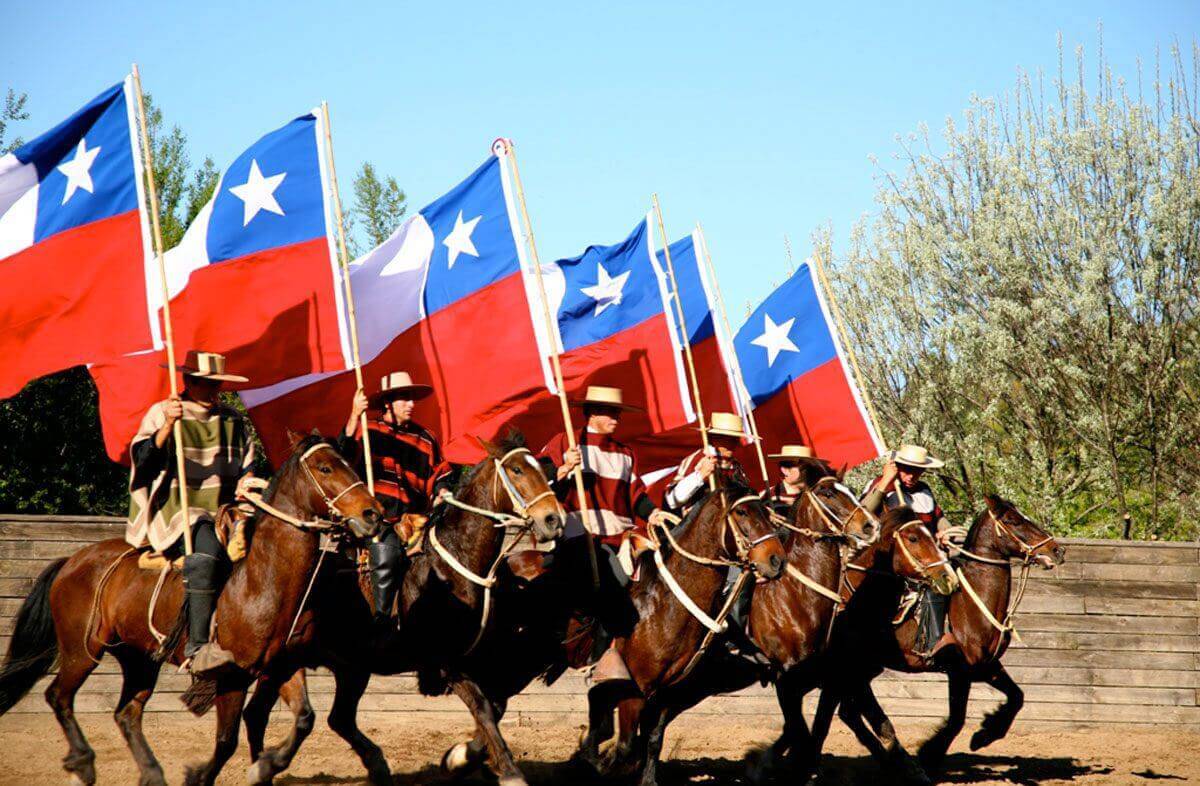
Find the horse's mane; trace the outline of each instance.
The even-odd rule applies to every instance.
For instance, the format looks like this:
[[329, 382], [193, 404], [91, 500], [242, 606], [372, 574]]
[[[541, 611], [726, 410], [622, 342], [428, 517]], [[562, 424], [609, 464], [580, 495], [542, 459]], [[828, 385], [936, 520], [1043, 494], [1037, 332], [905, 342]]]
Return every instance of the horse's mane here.
[[[965, 540], [963, 545], [976, 543], [974, 539], [982, 523], [988, 519], [987, 512], [993, 508], [989, 506], [976, 515], [968, 530]], [[990, 498], [995, 508], [994, 514], [997, 518], [1001, 517], [1007, 512], [1016, 508], [1012, 502], [1002, 497], [998, 494], [993, 494], [985, 495]]]
[[[513, 450], [527, 447], [527, 440], [523, 432], [515, 428], [509, 430], [503, 439], [495, 446], [502, 456]], [[475, 480], [478, 474], [493, 456], [489, 456], [473, 465], [461, 476], [454, 490], [456, 496], [468, 489]]]
[[323, 437], [318, 432], [314, 432], [305, 436], [296, 443], [291, 453], [279, 468], [272, 476], [263, 494], [263, 498], [269, 502], [274, 499], [281, 479], [295, 469], [300, 457], [309, 449], [319, 444], [326, 444], [336, 449], [336, 445], [330, 440]]
[[880, 542], [882, 542], [884, 537], [890, 535], [898, 527], [914, 519], [915, 515], [912, 508], [907, 505], [902, 505], [886, 511], [879, 517], [880, 527]]
[[808, 487], [814, 486], [824, 477], [836, 477], [836, 473], [826, 460], [814, 457], [798, 458], [799, 467], [802, 473], [801, 482]]

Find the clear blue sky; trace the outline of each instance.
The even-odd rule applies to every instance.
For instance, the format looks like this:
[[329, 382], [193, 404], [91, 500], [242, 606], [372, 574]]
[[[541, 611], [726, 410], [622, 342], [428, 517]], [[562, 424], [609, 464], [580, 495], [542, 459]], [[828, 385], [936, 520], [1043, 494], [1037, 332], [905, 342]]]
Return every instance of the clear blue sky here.
[[1061, 31], [1069, 54], [1081, 43], [1093, 58], [1102, 21], [1104, 54], [1116, 74], [1133, 81], [1138, 55], [1152, 72], [1156, 45], [1165, 52], [1176, 39], [1188, 51], [1200, 25], [1200, 2], [869, 3], [847, 8], [801, 3], [527, 3], [265, 2], [109, 3], [7, 3], [0, 85], [28, 92], [33, 120], [13, 130], [28, 137], [49, 127], [139, 63], [144, 81], [170, 119], [186, 130], [195, 162], [210, 154], [221, 168], [255, 138], [325, 99], [331, 104], [336, 155], [344, 185], [364, 159], [400, 179], [414, 210], [437, 197], [484, 160], [496, 135], [515, 139], [542, 259], [576, 255], [589, 243], [611, 243], [625, 237], [658, 191], [673, 239], [701, 220], [736, 324], [742, 322], [744, 302], [761, 300], [786, 273], [781, 236], [790, 234], [798, 258], [807, 254], [812, 229], [831, 221], [839, 248], [844, 248], [851, 223], [874, 207], [876, 169], [869, 155], [892, 167], [896, 136], [961, 113], [971, 95], [1000, 95], [1011, 88], [1018, 68], [1056, 73], [1056, 34]]

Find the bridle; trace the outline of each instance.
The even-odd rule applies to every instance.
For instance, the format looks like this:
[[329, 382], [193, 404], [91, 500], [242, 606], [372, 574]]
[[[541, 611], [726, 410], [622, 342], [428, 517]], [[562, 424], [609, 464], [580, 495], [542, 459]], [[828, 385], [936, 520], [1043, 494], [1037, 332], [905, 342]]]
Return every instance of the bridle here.
[[[535, 522], [529, 510], [535, 505], [548, 498], [553, 498], [561, 521], [566, 517], [553, 489], [549, 488], [530, 499], [525, 499], [509, 475], [505, 464], [516, 456], [534, 457], [531, 450], [520, 446], [493, 460], [495, 472], [490, 496], [492, 507], [501, 507], [499, 491], [503, 489], [516, 515], [470, 505], [448, 493], [441, 498], [445, 504], [490, 520], [497, 529], [511, 530], [513, 535], [499, 550], [486, 575], [479, 575], [465, 566], [441, 543], [436, 534], [437, 524], [431, 525], [426, 531], [427, 539], [437, 555], [454, 571], [471, 583], [484, 589], [479, 629], [463, 655], [468, 655], [477, 647], [487, 629], [492, 606], [492, 593], [499, 567]], [[536, 465], [536, 459], [530, 465]]]
[[[316, 518], [309, 520], [303, 520], [284, 512], [265, 500], [260, 492], [247, 490], [243, 495], [251, 504], [268, 514], [300, 529], [326, 531], [340, 527], [353, 517], [347, 516], [339, 509], [337, 503], [349, 492], [360, 487], [365, 487], [365, 483], [359, 480], [349, 485], [331, 497], [307, 463], [309, 456], [321, 450], [326, 449], [333, 451], [344, 464], [345, 461], [333, 446], [325, 442], [321, 442], [310, 447], [298, 458], [298, 462], [305, 472], [309, 480], [321, 496], [326, 507], [329, 519]], [[260, 480], [251, 487], [265, 488], [267, 484], [265, 480]]]
[[[920, 532], [936, 543], [931, 533], [920, 519], [914, 519], [899, 526], [892, 532], [891, 538], [904, 560], [919, 574], [921, 582], [931, 582], [933, 569], [949, 564], [950, 560], [946, 556], [929, 563], [923, 563], [914, 556], [904, 543], [901, 534], [906, 530], [912, 527], [919, 528]], [[850, 562], [846, 562], [846, 569], [871, 574], [893, 575], [885, 572], [876, 570]], [[848, 577], [845, 581], [853, 594], [854, 588], [849, 582]], [[914, 581], [906, 577], [897, 577], [909, 581]]]
[[[660, 523], [657, 527], [671, 547], [683, 557], [693, 562], [714, 567], [734, 567], [757, 571], [757, 567], [749, 559], [750, 552], [760, 544], [779, 535], [775, 532], [769, 532], [756, 538], [751, 538], [741, 531], [734, 521], [734, 512], [743, 505], [753, 503], [763, 503], [758, 495], [748, 494], [736, 499], [733, 503], [723, 506], [724, 532], [728, 531], [732, 535], [737, 553], [737, 559], [719, 556], [714, 558], [704, 557], [691, 552], [680, 545], [671, 532], [671, 527], [680, 524], [683, 519], [673, 514], [666, 514], [662, 517], [672, 526]], [[648, 532], [656, 547], [659, 543], [652, 526]], [[722, 551], [724, 540], [722, 536]]]
[[[857, 540], [861, 546], [868, 546], [876, 542], [880, 535], [881, 527], [878, 518], [866, 508], [853, 493], [833, 476], [824, 476], [816, 481], [812, 486], [806, 489], [804, 496], [818, 513], [829, 529], [831, 533], [818, 533], [806, 528], [798, 527], [782, 516], [775, 515], [774, 520], [781, 526], [795, 532], [812, 537], [831, 537]], [[853, 509], [844, 516], [839, 518], [836, 512], [813, 490], [828, 486], [851, 502]], [[868, 540], [846, 532], [847, 525], [853, 516], [860, 510], [874, 526], [876, 533]]]

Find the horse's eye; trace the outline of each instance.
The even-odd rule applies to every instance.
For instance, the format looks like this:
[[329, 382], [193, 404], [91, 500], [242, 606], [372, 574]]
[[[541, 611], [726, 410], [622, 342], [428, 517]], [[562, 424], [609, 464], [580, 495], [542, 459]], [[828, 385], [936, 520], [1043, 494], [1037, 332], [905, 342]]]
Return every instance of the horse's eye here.
[[518, 466], [513, 470], [514, 474], [519, 476], [523, 474], [523, 470]]
[[328, 465], [322, 465], [319, 469], [322, 474], [328, 475], [332, 475], [332, 468]]
[[915, 544], [918, 540], [917, 536], [915, 535], [910, 535], [909, 534], [908, 539], [910, 542]]

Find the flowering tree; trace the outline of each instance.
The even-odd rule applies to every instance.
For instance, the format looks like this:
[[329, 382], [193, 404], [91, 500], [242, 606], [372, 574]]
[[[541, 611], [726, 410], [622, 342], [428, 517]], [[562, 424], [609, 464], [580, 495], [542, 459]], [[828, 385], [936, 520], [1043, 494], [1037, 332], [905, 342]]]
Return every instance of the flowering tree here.
[[[1079, 52], [1076, 78], [1068, 81], [1061, 68], [1048, 97], [1042, 77], [1022, 76], [1006, 100], [973, 99], [961, 124], [948, 120], [940, 145], [924, 130], [900, 143], [901, 174], [882, 174], [876, 221], [853, 232], [849, 256], [832, 266], [835, 287], [888, 439], [924, 441], [952, 460], [941, 478], [955, 508], [978, 510], [983, 492], [998, 490], [1065, 533], [1193, 538], [1197, 532], [1192, 512], [1200, 468], [1200, 369], [1197, 358], [1200, 251], [1200, 134], [1196, 91], [1200, 58], [1194, 47], [1190, 75], [1179, 51], [1172, 51], [1167, 75], [1157, 69], [1149, 94], [1115, 79], [1100, 60], [1095, 90], [1086, 89], [1083, 55]], [[816, 247], [828, 259], [829, 233], [818, 233]]]

